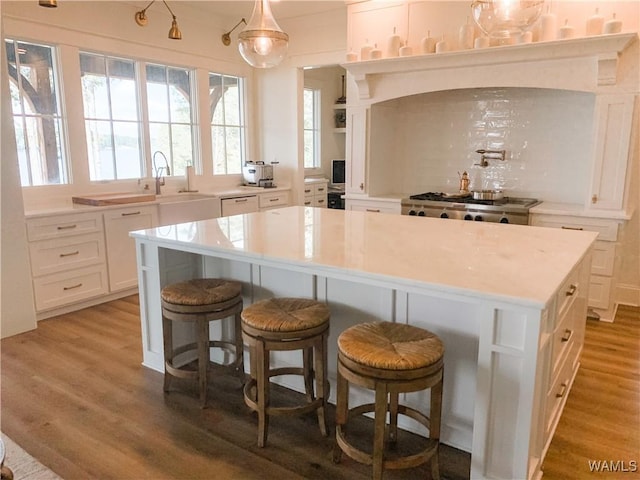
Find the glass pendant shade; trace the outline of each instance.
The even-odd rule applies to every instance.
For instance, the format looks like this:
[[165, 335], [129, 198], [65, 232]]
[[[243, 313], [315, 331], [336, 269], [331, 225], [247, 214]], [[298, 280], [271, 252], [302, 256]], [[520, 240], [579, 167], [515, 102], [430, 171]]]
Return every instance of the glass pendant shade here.
[[477, 24], [493, 41], [509, 43], [509, 39], [517, 38], [534, 24], [540, 16], [543, 10], [544, 0], [474, 0], [471, 5], [472, 15]]
[[246, 26], [239, 34], [239, 49], [240, 53], [247, 63], [258, 68], [269, 68], [277, 65], [285, 58], [288, 48], [288, 35], [284, 33], [275, 20], [272, 14], [268, 0], [256, 0], [252, 16]]

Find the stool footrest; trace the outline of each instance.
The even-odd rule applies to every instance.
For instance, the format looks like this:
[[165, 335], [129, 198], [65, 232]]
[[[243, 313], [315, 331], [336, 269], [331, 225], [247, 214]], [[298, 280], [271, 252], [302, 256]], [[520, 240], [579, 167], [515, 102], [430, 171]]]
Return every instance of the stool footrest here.
[[[266, 413], [269, 415], [280, 416], [296, 414], [303, 414], [315, 411], [323, 405], [323, 398], [317, 398], [312, 401], [303, 405], [299, 405], [288, 407], [284, 407], [266, 406]], [[251, 379], [244, 384], [244, 396], [245, 402], [252, 410], [257, 410], [258, 404], [254, 394], [251, 393], [251, 390], [256, 388], [257, 383], [255, 379]]]
[[[437, 453], [439, 446], [439, 439], [425, 438], [427, 445], [422, 451], [410, 455], [400, 456], [396, 458], [383, 460], [383, 469], [402, 469], [409, 468], [421, 465], [427, 462]], [[353, 446], [346, 438], [343, 425], [336, 425], [336, 441], [341, 450], [351, 458], [361, 463], [368, 465], [373, 465], [373, 453], [368, 453]], [[398, 414], [404, 415], [412, 418], [429, 429], [430, 418], [410, 406], [398, 405]], [[375, 403], [368, 403], [349, 409], [348, 414], [349, 419], [368, 413], [375, 411]]]

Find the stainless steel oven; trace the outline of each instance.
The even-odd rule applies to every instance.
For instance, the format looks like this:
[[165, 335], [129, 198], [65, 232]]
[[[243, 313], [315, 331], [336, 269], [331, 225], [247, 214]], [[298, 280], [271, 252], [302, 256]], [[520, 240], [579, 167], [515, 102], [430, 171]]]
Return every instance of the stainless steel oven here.
[[421, 193], [401, 200], [401, 213], [404, 215], [473, 221], [481, 221], [527, 225], [529, 217], [529, 209], [540, 203], [537, 199], [512, 197], [504, 197], [498, 200], [475, 200], [471, 194], [467, 196], [451, 195], [434, 192]]

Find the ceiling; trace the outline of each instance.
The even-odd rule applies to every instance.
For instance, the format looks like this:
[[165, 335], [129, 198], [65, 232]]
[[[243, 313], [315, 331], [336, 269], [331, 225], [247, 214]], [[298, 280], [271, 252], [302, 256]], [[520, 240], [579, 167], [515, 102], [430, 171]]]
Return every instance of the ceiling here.
[[[245, 18], [248, 20], [253, 10], [254, 0], [169, 0], [170, 5], [179, 18], [181, 9], [185, 14], [187, 9], [195, 14], [201, 13], [214, 15], [220, 17]], [[271, 0], [271, 8], [276, 19], [291, 18], [345, 8], [345, 0]], [[150, 2], [143, 1], [130, 2], [142, 9]]]

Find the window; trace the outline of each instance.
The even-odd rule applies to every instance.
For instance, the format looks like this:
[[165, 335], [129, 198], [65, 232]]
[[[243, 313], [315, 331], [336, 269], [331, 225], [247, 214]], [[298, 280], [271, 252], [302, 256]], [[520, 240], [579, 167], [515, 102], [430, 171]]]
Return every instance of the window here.
[[214, 73], [209, 73], [209, 97], [211, 108], [211, 127], [213, 162], [213, 173], [222, 175], [227, 174], [237, 174], [241, 173], [245, 157], [245, 136], [244, 113], [243, 79]]
[[[192, 93], [193, 78], [192, 71], [184, 69], [154, 64], [146, 64], [146, 71], [150, 144], [152, 152], [161, 151], [167, 157], [171, 175], [185, 175], [187, 165], [195, 165], [194, 152], [198, 150], [195, 141], [197, 128], [193, 107], [194, 97]], [[169, 174], [164, 170], [163, 175]]]
[[5, 45], [7, 54], [11, 101], [21, 182], [21, 186], [30, 186], [68, 183], [68, 170], [64, 145], [63, 121], [56, 69], [55, 52], [54, 47], [11, 40], [6, 40]]
[[303, 94], [303, 105], [304, 111], [303, 116], [304, 154], [304, 168], [320, 168], [321, 164], [320, 159], [320, 89], [305, 88]]
[[137, 81], [135, 71], [135, 62], [128, 60], [84, 53], [80, 53], [80, 58], [85, 124], [89, 165], [90, 179], [94, 181], [136, 178], [143, 176], [143, 162], [141, 143], [141, 123], [138, 111]]

